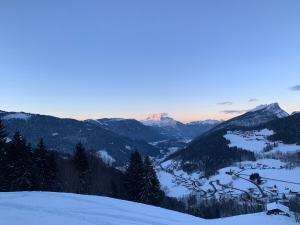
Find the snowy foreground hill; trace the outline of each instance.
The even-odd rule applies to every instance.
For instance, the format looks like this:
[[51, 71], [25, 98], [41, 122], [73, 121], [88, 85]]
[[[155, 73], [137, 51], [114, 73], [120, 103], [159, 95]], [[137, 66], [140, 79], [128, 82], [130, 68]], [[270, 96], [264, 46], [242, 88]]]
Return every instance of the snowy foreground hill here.
[[100, 225], [249, 225], [296, 225], [292, 218], [284, 216], [268, 216], [264, 213], [245, 215], [234, 217], [212, 220], [207, 220], [176, 212], [164, 209], [126, 201], [119, 200], [103, 197], [78, 195], [74, 194], [38, 192], [16, 192], [14, 193], [0, 193], [0, 224], [7, 225]]

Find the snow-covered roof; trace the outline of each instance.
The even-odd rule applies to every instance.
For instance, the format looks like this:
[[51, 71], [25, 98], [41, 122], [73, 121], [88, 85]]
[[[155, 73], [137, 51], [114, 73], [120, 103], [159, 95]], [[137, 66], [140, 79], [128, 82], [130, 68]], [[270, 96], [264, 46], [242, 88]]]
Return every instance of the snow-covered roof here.
[[281, 210], [282, 212], [289, 213], [289, 208], [279, 203], [274, 202], [272, 203], [267, 204], [267, 211], [269, 211], [277, 209]]

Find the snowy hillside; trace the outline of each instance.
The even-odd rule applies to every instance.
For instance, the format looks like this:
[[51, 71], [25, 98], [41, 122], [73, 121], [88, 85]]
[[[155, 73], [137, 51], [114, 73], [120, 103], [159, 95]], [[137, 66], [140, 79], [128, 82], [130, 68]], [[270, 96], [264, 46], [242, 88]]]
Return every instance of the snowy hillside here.
[[[274, 134], [274, 131], [266, 129], [264, 129], [259, 131], [255, 130], [249, 131], [228, 131], [226, 132], [228, 133], [223, 136], [229, 141], [230, 141], [229, 147], [237, 147], [246, 150], [252, 151], [256, 153], [271, 152], [279, 152], [286, 153], [291, 152], [300, 151], [300, 145], [292, 144], [283, 144], [283, 143], [279, 141], [273, 142], [268, 140], [268, 137]], [[269, 150], [268, 148], [269, 145]]]
[[164, 209], [136, 203], [124, 201], [103, 197], [78, 195], [61, 193], [31, 192], [17, 192], [15, 193], [0, 193], [0, 223], [4, 225], [69, 225], [217, 225], [232, 225], [236, 224], [243, 225], [253, 224], [260, 225], [296, 225], [292, 218], [284, 216], [268, 216], [264, 213], [255, 214], [212, 220], [207, 220], [176, 212]]
[[300, 167], [290, 168], [284, 163], [279, 160], [271, 159], [262, 159], [255, 162], [251, 162], [247, 161], [235, 164], [235, 165], [218, 170], [216, 175], [209, 177], [209, 179], [205, 178], [201, 172], [196, 172], [189, 174], [185, 172], [178, 166], [178, 162], [170, 160], [163, 163], [157, 170], [158, 176], [162, 185], [169, 196], [180, 198], [186, 195], [195, 193], [201, 191], [205, 196], [218, 197], [226, 196], [232, 198], [236, 198], [245, 191], [246, 191], [255, 197], [261, 194], [255, 185], [244, 179], [249, 179], [249, 176], [254, 173], [259, 173], [262, 178], [261, 188], [270, 198], [279, 197], [283, 194], [288, 195], [292, 192], [300, 192]]

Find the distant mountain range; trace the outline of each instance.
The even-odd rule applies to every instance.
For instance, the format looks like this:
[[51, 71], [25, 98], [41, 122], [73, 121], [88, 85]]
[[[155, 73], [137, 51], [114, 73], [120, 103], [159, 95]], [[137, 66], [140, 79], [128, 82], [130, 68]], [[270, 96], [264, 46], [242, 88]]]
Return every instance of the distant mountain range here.
[[105, 151], [116, 160], [117, 165], [127, 162], [130, 154], [133, 150], [138, 149], [142, 154], [146, 154], [153, 157], [159, 155], [159, 150], [146, 142], [141, 140], [134, 140], [116, 133], [104, 128], [96, 123], [93, 123], [89, 121], [79, 121], [72, 119], [61, 119], [56, 117], [18, 112], [1, 112], [0, 113], [0, 118], [2, 119], [10, 138], [12, 138], [13, 134], [17, 131], [21, 132], [34, 147], [38, 142], [40, 138], [43, 138], [47, 146], [51, 149], [66, 153], [70, 153], [74, 150], [76, 143], [81, 142], [90, 150], [101, 151]]
[[161, 121], [169, 120], [173, 123], [162, 122], [162, 126], [149, 125], [133, 119], [110, 118], [80, 121], [72, 119], [63, 119], [51, 116], [18, 112], [10, 112], [0, 111], [0, 118], [4, 123], [11, 139], [13, 135], [16, 131], [21, 132], [34, 147], [42, 137], [50, 149], [66, 153], [72, 153], [77, 142], [81, 142], [90, 150], [105, 152], [116, 161], [116, 165], [126, 163], [133, 150], [138, 149], [142, 154], [154, 157], [160, 155], [163, 149], [167, 149], [173, 146], [175, 141], [165, 142], [164, 146], [156, 146], [152, 143], [180, 138], [187, 139], [191, 139], [201, 134], [214, 126], [212, 122], [203, 123], [197, 122], [185, 125], [170, 118], [161, 117]]
[[[280, 119], [291, 118], [285, 111], [281, 109], [277, 103], [260, 106], [239, 116], [224, 122], [215, 120], [197, 121], [185, 124], [175, 120], [164, 113], [151, 115], [146, 120], [138, 121], [134, 119], [110, 118], [80, 121], [72, 119], [63, 119], [51, 116], [42, 115], [19, 112], [10, 112], [0, 111], [0, 117], [3, 121], [11, 138], [16, 131], [20, 131], [34, 147], [42, 137], [49, 148], [55, 150], [66, 153], [72, 153], [77, 142], [81, 142], [90, 150], [98, 151], [110, 157], [115, 161], [115, 165], [121, 165], [127, 162], [132, 151], [137, 149], [144, 155], [148, 155], [152, 157], [162, 157], [171, 154], [168, 158], [172, 158], [190, 162], [197, 161], [197, 165], [205, 156], [216, 157], [216, 150], [223, 161], [227, 158], [235, 158], [231, 153], [226, 155], [227, 147], [227, 143], [223, 136], [227, 130], [242, 129], [250, 129], [261, 126], [268, 123], [271, 128], [276, 129], [276, 121]], [[293, 130], [285, 140], [298, 140], [298, 133], [294, 133], [294, 137], [289, 139]], [[300, 116], [300, 113], [294, 113], [292, 118]], [[287, 132], [281, 129], [281, 133]]]
[[150, 116], [145, 120], [141, 121], [144, 125], [153, 127], [155, 130], [164, 136], [166, 136], [170, 138], [179, 139], [183, 139], [188, 140], [193, 139], [198, 136], [213, 128], [220, 123], [220, 121], [214, 120], [196, 121], [185, 124], [181, 123], [182, 122], [177, 121], [170, 117], [165, 113], [161, 113], [159, 114], [154, 114]]

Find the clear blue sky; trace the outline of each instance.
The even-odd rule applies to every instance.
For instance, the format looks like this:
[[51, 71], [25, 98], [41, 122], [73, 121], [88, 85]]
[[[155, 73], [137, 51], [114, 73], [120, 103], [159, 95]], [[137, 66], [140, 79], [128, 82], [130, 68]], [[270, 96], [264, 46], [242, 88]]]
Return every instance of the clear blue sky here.
[[[300, 84], [300, 0], [206, 0], [153, 0], [149, 1], [113, 0], [102, 1], [53, 0], [1, 0], [0, 5], [0, 106], [1, 110], [22, 111], [83, 119], [87, 118], [116, 117], [144, 118], [150, 113], [167, 112], [179, 120], [186, 121], [213, 118], [228, 118], [235, 115], [221, 112], [227, 110], [246, 110], [260, 104], [277, 102], [289, 112], [300, 109], [300, 91], [288, 89]], [[249, 102], [253, 98], [258, 100]]]

